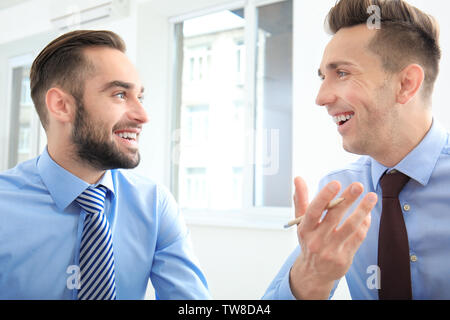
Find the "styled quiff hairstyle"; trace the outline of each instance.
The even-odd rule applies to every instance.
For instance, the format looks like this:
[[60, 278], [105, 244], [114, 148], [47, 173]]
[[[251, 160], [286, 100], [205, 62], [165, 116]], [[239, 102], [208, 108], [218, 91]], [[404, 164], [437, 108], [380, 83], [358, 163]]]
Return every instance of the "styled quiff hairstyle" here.
[[380, 56], [383, 66], [387, 72], [396, 73], [404, 69], [408, 64], [415, 63], [421, 65], [425, 73], [423, 88], [424, 98], [430, 98], [433, 90], [434, 84], [439, 72], [439, 63], [441, 56], [441, 51], [439, 45], [439, 25], [434, 18], [402, 0], [341, 0], [329, 11], [326, 21], [326, 27], [333, 35], [343, 28], [367, 23], [373, 12], [368, 13], [369, 6], [377, 6], [380, 14], [380, 28], [368, 45], [368, 49]]
[[47, 91], [53, 87], [60, 87], [68, 92], [79, 102], [82, 98], [84, 90], [84, 83], [86, 78], [94, 73], [95, 69], [93, 63], [89, 61], [83, 53], [83, 49], [90, 47], [107, 47], [119, 50], [124, 53], [126, 49], [125, 42], [116, 34], [110, 31], [80, 30], [76, 30], [62, 35], [51, 42], [42, 50], [33, 62], [30, 72], [30, 82], [31, 96], [43, 127], [47, 130], [48, 122], [48, 114], [45, 100]]

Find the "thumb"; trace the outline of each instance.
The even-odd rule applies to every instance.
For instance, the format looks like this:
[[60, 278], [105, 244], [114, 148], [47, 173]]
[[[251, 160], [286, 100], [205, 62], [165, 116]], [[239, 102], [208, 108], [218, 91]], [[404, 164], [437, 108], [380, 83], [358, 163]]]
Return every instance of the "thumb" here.
[[304, 215], [309, 204], [308, 197], [308, 191], [306, 183], [301, 177], [297, 176], [294, 180], [295, 189], [294, 198], [293, 197], [295, 208], [295, 214], [296, 218], [297, 218]]

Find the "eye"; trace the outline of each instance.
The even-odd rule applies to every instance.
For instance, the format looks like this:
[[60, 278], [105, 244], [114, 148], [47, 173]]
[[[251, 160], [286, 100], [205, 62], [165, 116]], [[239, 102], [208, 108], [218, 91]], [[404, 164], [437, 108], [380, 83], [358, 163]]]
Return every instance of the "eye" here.
[[350, 73], [348, 73], [344, 71], [338, 70], [337, 73], [338, 78], [342, 78], [348, 75]]
[[126, 93], [124, 92], [120, 92], [114, 95], [114, 96], [118, 97], [120, 99], [125, 99], [126, 97]]

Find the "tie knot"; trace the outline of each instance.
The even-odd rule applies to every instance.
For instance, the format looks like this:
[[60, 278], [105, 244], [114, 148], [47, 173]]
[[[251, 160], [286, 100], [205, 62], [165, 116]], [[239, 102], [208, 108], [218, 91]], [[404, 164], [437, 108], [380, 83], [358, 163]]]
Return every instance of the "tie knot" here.
[[84, 192], [79, 195], [76, 201], [87, 213], [97, 213], [102, 212], [104, 208], [104, 204], [107, 190], [105, 186], [100, 185], [95, 188], [89, 187]]
[[382, 190], [382, 198], [398, 198], [399, 194], [407, 182], [409, 181], [410, 177], [396, 170], [384, 174], [381, 179], [380, 183]]

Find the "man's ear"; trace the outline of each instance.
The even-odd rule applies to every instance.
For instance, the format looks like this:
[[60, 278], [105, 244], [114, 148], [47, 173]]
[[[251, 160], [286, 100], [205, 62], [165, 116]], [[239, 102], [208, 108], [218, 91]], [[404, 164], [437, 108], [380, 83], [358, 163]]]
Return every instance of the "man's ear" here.
[[75, 101], [73, 97], [69, 94], [63, 90], [57, 87], [53, 87], [48, 90], [46, 94], [46, 103], [48, 111], [50, 116], [54, 118], [58, 121], [64, 123], [71, 122], [73, 119], [74, 110], [75, 106]]
[[399, 75], [400, 85], [399, 90], [397, 93], [397, 102], [401, 104], [405, 104], [411, 100], [415, 96], [422, 86], [424, 80], [425, 74], [423, 69], [420, 65], [416, 64], [410, 64], [401, 71]]

